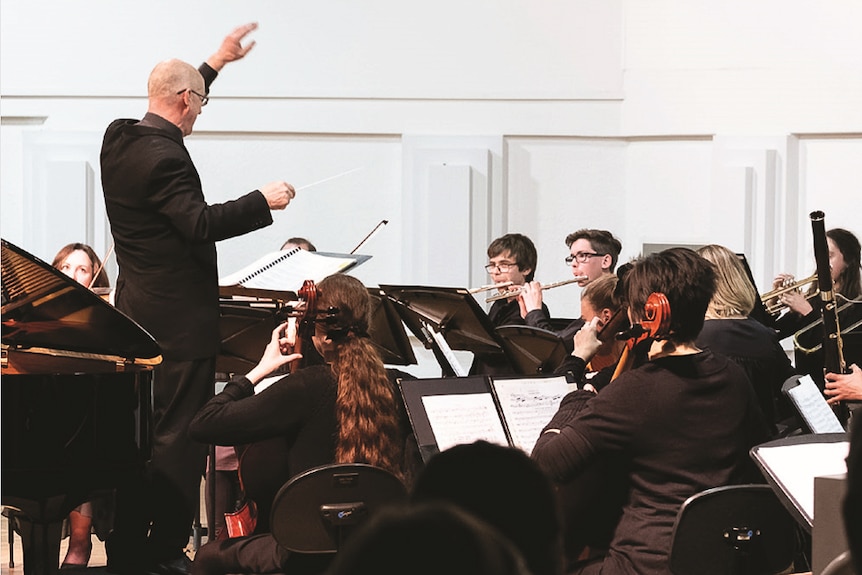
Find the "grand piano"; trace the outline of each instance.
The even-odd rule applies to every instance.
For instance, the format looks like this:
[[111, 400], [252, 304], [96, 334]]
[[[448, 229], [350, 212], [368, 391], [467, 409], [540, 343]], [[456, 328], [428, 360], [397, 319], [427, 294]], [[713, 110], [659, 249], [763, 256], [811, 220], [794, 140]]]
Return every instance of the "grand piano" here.
[[0, 455], [0, 503], [13, 513], [22, 539], [25, 575], [57, 573], [62, 522], [71, 509], [95, 495], [108, 494], [125, 478], [141, 470], [150, 454], [152, 368], [161, 362], [161, 349], [145, 330], [106, 301], [41, 260], [2, 239], [2, 343], [0, 397], [2, 440]]

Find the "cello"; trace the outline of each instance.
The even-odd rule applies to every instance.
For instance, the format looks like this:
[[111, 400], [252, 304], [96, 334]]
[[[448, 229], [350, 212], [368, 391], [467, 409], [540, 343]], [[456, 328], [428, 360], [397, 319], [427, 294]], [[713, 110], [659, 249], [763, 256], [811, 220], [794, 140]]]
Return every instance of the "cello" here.
[[645, 301], [643, 317], [640, 322], [633, 323], [629, 329], [617, 334], [617, 339], [628, 340], [612, 377], [612, 381], [624, 372], [632, 368], [634, 361], [633, 351], [635, 346], [648, 339], [658, 340], [666, 339], [669, 334], [671, 319], [671, 308], [666, 295], [660, 292], [652, 292]]
[[[289, 447], [286, 437], [279, 436], [236, 447], [240, 493], [234, 512], [225, 513], [225, 530], [219, 533], [218, 539], [238, 537], [269, 531], [269, 517], [273, 498], [280, 488], [292, 475], [287, 458]], [[310, 355], [314, 358], [316, 354], [306, 354], [304, 349], [315, 350], [309, 341], [314, 332], [314, 316], [319, 292], [313, 280], [305, 280], [297, 295], [300, 303], [284, 316], [288, 321], [292, 319], [296, 321], [297, 329], [294, 343], [288, 353], [303, 353], [303, 358], [287, 364], [290, 375], [307, 365], [306, 355]]]

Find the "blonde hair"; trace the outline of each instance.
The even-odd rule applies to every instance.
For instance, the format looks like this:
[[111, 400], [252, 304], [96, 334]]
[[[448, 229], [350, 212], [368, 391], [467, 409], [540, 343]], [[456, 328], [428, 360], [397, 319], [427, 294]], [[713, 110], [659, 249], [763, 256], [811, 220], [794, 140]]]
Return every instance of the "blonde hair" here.
[[749, 279], [745, 270], [737, 255], [725, 247], [714, 244], [709, 244], [696, 251], [712, 264], [716, 274], [716, 290], [706, 312], [706, 318], [717, 319], [741, 315], [748, 316], [754, 308], [757, 296], [756, 290]]
[[401, 439], [395, 391], [389, 380], [383, 363], [367, 335], [369, 325], [370, 299], [367, 289], [358, 279], [342, 274], [326, 277], [319, 285], [318, 309], [333, 310], [332, 322], [326, 324], [329, 337], [334, 341], [335, 351], [330, 365], [337, 383], [336, 413], [338, 424], [335, 458], [337, 463], [365, 463], [386, 469], [405, 480], [404, 472], [402, 468], [404, 443]]

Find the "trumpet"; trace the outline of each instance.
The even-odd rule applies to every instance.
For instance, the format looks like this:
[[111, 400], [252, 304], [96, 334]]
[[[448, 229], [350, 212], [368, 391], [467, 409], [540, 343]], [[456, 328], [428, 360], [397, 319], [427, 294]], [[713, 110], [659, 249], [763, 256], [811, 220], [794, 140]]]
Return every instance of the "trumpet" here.
[[[792, 291], [798, 290], [808, 285], [818, 281], [818, 275], [815, 273], [804, 279], [793, 282], [765, 293], [760, 296], [766, 308], [766, 311], [771, 315], [776, 315], [786, 306], [777, 299], [779, 296]], [[769, 303], [774, 298], [776, 301]]]
[[[519, 288], [515, 290], [506, 291], [487, 298], [485, 299], [486, 303], [518, 296], [524, 291], [524, 286], [519, 286]], [[562, 286], [577, 282], [583, 281], [588, 279], [588, 276], [585, 275], [581, 276], [575, 276], [569, 279], [553, 283], [542, 285], [541, 289], [544, 290]]]

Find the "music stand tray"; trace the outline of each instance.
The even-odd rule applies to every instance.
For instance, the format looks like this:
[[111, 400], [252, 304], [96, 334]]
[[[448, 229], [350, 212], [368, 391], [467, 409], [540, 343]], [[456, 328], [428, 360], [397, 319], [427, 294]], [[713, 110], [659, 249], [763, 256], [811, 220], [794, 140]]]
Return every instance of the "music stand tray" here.
[[396, 310], [406, 325], [428, 348], [432, 349], [445, 372], [456, 374], [464, 371], [451, 354], [451, 350], [462, 350], [480, 354], [505, 354], [502, 341], [484, 311], [470, 292], [463, 288], [423, 286], [403, 286], [381, 285], [380, 289], [396, 304]]
[[395, 305], [381, 289], [369, 287], [368, 291], [371, 298], [371, 315], [369, 325], [369, 336], [374, 346], [377, 350], [384, 364], [393, 365], [416, 365], [417, 361], [405, 329], [404, 324], [396, 309]]
[[499, 327], [495, 330], [502, 340], [504, 350], [511, 359], [513, 366], [518, 374], [529, 375], [552, 373], [562, 364], [567, 354], [565, 347], [561, 339], [554, 333], [543, 329], [530, 326], [509, 325]]
[[754, 447], [750, 451], [750, 455], [779, 498], [798, 523], [810, 533], [814, 524], [814, 477], [842, 474], [847, 472], [845, 460], [849, 449], [849, 439], [847, 433], [820, 433], [794, 436], [771, 441]]

